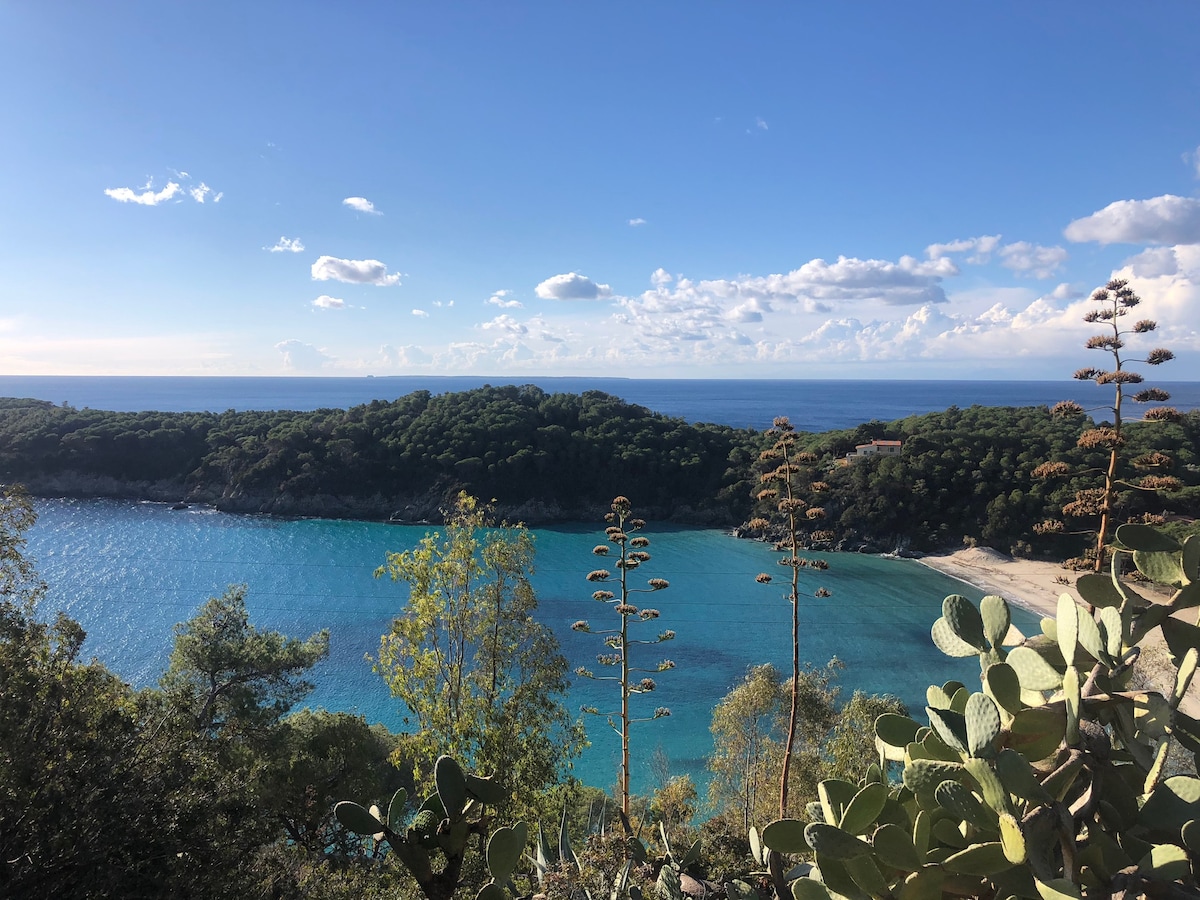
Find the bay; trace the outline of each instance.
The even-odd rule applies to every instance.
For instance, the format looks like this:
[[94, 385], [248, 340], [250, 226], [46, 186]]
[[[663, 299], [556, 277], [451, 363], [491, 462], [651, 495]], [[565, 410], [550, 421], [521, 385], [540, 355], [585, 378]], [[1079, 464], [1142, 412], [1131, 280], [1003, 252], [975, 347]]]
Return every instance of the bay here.
[[[372, 577], [388, 551], [412, 548], [427, 528], [332, 520], [289, 520], [225, 514], [201, 508], [174, 511], [165, 505], [102, 500], [37, 500], [39, 520], [29, 535], [29, 550], [51, 588], [45, 612], [62, 609], [80, 621], [89, 634], [85, 649], [136, 686], [154, 685], [166, 664], [175, 623], [190, 618], [204, 601], [232, 584], [245, 584], [253, 622], [300, 637], [325, 627], [331, 630], [330, 657], [316, 669], [310, 705], [357, 713], [395, 729], [404, 728], [403, 713], [364, 657], [377, 651], [379, 637], [404, 604], [405, 587]], [[765, 544], [735, 539], [721, 531], [650, 524], [652, 559], [639, 574], [667, 579], [672, 586], [652, 597], [662, 616], [651, 628], [676, 630], [676, 640], [646, 651], [646, 666], [668, 656], [678, 667], [655, 677], [659, 690], [642, 698], [648, 715], [657, 706], [669, 706], [673, 716], [635, 726], [635, 789], [645, 791], [652, 781], [646, 763], [657, 746], [667, 751], [675, 774], [689, 773], [702, 786], [712, 708], [752, 665], [769, 662], [786, 671], [790, 666], [790, 609], [783, 586], [756, 584], [757, 572], [782, 572]], [[927, 684], [954, 678], [977, 684], [979, 666], [972, 660], [949, 660], [934, 648], [928, 633], [946, 593], [963, 593], [978, 601], [981, 593], [915, 562], [853, 554], [828, 554], [828, 572], [803, 572], [805, 592], [827, 586], [830, 598], [806, 597], [801, 608], [801, 644], [804, 660], [819, 666], [835, 656], [845, 663], [841, 688], [894, 694], [919, 710]], [[589, 618], [598, 629], [612, 610], [590, 599], [594, 587], [583, 576], [597, 565], [590, 549], [602, 538], [603, 522], [535, 530], [540, 619], [553, 627], [572, 666], [593, 664], [600, 639], [570, 631], [571, 622]], [[619, 745], [604, 721], [589, 717], [587, 724], [592, 745], [576, 768], [583, 781], [606, 789], [614, 783]], [[609, 684], [577, 679], [570, 696], [571, 709], [587, 704], [610, 710], [616, 697]], [[1018, 628], [1035, 628], [1036, 617], [1017, 610]]]
[[[775, 416], [788, 416], [799, 430], [814, 432], [852, 427], [874, 419], [889, 421], [911, 415], [944, 410], [949, 407], [1050, 405], [1069, 398], [1090, 409], [1112, 401], [1109, 389], [1076, 381], [784, 380], [639, 379], [526, 376], [251, 377], [159, 376], [0, 376], [0, 396], [33, 398], [80, 407], [119, 411], [203, 411], [344, 408], [377, 399], [390, 400], [421, 389], [436, 393], [466, 390], [488, 384], [534, 384], [549, 392], [579, 393], [597, 389], [661, 413], [687, 420], [761, 429], [769, 428]], [[1200, 382], [1154, 383], [1172, 393], [1172, 404], [1182, 411], [1200, 408]]]

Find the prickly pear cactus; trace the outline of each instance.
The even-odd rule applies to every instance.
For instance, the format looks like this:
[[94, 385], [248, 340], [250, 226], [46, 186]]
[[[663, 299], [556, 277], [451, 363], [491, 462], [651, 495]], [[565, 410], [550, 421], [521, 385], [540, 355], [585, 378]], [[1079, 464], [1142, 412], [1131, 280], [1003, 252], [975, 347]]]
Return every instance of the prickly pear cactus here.
[[[1187, 775], [1166, 776], [1170, 754], [1200, 756], [1200, 722], [1179, 709], [1200, 657], [1200, 622], [1191, 610], [1200, 608], [1200, 535], [1180, 543], [1149, 526], [1129, 525], [1119, 528], [1110, 576], [1082, 575], [1076, 587], [1082, 602], [1065, 593], [1060, 599], [1055, 617], [1042, 620], [1042, 633], [1011, 647], [1002, 646], [1009, 627], [1009, 605], [999, 597], [986, 597], [978, 607], [958, 595], [947, 597], [931, 637], [950, 657], [979, 656], [982, 689], [972, 692], [956, 681], [928, 688], [925, 723], [901, 715], [882, 715], [874, 725], [880, 760], [858, 784], [826, 780], [809, 812], [816, 821], [776, 820], [761, 831], [761, 862], [777, 858], [770, 875], [777, 894], [803, 898], [865, 900], [977, 897], [1045, 899], [1129, 896], [1200, 897], [1194, 885], [1200, 858], [1200, 779]], [[1177, 675], [1169, 694], [1129, 686], [1142, 640], [1158, 627], [1163, 632]], [[1153, 601], [1133, 590], [1121, 574], [1130, 562], [1142, 576], [1171, 590], [1169, 598]], [[810, 849], [816, 857], [811, 871], [783, 873], [778, 856]]]
[[[337, 819], [347, 830], [385, 842], [413, 876], [429, 900], [450, 900], [460, 886], [462, 867], [471, 835], [488, 836], [489, 822], [483, 807], [498, 803], [497, 787], [488, 779], [465, 773], [452, 758], [442, 755], [436, 762], [434, 776], [436, 791], [427, 797], [406, 827], [404, 823], [407, 794], [402, 788], [390, 800], [386, 817], [376, 805], [369, 809], [350, 801], [339, 802], [334, 809]], [[493, 830], [486, 844], [486, 863], [491, 879], [478, 893], [479, 900], [504, 900], [518, 895], [510, 879], [522, 860], [529, 837], [527, 824], [520, 822], [513, 826]], [[433, 866], [439, 855], [442, 863], [440, 871]]]

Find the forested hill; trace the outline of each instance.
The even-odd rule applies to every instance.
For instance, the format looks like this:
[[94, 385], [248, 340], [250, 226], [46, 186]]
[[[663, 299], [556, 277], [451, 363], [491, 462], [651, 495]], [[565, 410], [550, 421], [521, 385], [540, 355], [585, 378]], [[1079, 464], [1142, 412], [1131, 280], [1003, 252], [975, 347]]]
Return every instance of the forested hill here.
[[[1106, 449], [1081, 450], [1076, 442], [1091, 420], [1082, 415], [1064, 419], [1052, 416], [1045, 407], [973, 407], [904, 418], [890, 423], [875, 421], [847, 430], [805, 436], [803, 445], [822, 459], [819, 476], [828, 487], [812, 501], [826, 509], [826, 519], [814, 523], [814, 529], [830, 531], [834, 542], [842, 548], [888, 550], [901, 547], [924, 550], [963, 545], [964, 539], [1008, 553], [1063, 558], [1079, 553], [1086, 540], [1078, 534], [1036, 535], [1033, 527], [1047, 519], [1063, 519], [1063, 507], [1081, 490], [1103, 486], [1100, 473], [1107, 464]], [[1168, 494], [1120, 489], [1116, 509], [1123, 520], [1147, 513], [1192, 519], [1200, 516], [1200, 412], [1190, 412], [1177, 423], [1126, 423], [1124, 461], [1159, 450], [1173, 459], [1166, 471], [1183, 481], [1184, 489]], [[875, 440], [902, 440], [902, 451], [897, 457], [878, 457], [848, 465], [835, 463], [858, 445]], [[1050, 481], [1033, 477], [1034, 468], [1046, 461], [1065, 461], [1072, 475]], [[1093, 525], [1087, 518], [1068, 521], [1068, 531], [1086, 531]], [[1136, 481], [1140, 473], [1123, 461], [1119, 476]]]
[[296, 515], [349, 516], [432, 520], [460, 488], [495, 503], [501, 511], [530, 522], [593, 517], [618, 493], [638, 497], [639, 508], [658, 518], [730, 524], [744, 519], [750, 504], [749, 463], [756, 455], [760, 438], [755, 433], [717, 425], [691, 425], [593, 390], [580, 395], [550, 394], [534, 386], [506, 386], [435, 395], [425, 391], [342, 410], [203, 413], [122, 413], [70, 408], [32, 400], [0, 400], [0, 481], [19, 481], [42, 495], [121, 496], [211, 503], [222, 509]]
[[[760, 433], [666, 417], [600, 392], [549, 394], [538, 388], [506, 386], [435, 395], [420, 391], [391, 402], [309, 412], [121, 413], [74, 409], [31, 400], [0, 400], [0, 481], [22, 481], [35, 493], [52, 496], [106, 496], [210, 503], [230, 511], [435, 521], [459, 489], [494, 502], [501, 514], [532, 523], [596, 519], [618, 493], [630, 496], [650, 518], [733, 526], [766, 511], [751, 509], [759, 484], [759, 453], [771, 440]], [[1079, 552], [1079, 537], [1038, 537], [1033, 525], [1060, 514], [1077, 490], [1097, 486], [1095, 470], [1106, 462], [1102, 450], [1083, 451], [1075, 444], [1088, 419], [1054, 419], [1044, 407], [970, 407], [801, 437], [805, 447], [816, 452], [826, 518], [812, 524], [843, 549], [960, 546], [966, 537], [1001, 550], [1064, 557]], [[1187, 486], [1173, 495], [1122, 493], [1122, 512], [1132, 517], [1144, 512], [1200, 516], [1200, 413], [1192, 412], [1176, 424], [1127, 425], [1128, 458], [1159, 449], [1175, 458], [1171, 472]], [[873, 439], [901, 440], [902, 454], [844, 465], [845, 453]], [[1032, 477], [1035, 466], [1052, 459], [1069, 463], [1074, 476], [1046, 482]]]

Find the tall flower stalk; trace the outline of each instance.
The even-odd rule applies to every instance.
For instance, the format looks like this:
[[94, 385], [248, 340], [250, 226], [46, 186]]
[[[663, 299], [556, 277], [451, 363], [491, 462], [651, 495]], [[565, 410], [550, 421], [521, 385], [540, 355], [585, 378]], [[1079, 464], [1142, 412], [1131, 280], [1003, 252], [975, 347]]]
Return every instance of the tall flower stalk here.
[[670, 709], [658, 706], [651, 715], [635, 716], [630, 701], [635, 695], [651, 693], [658, 687], [650, 675], [674, 668], [676, 663], [667, 658], [648, 668], [634, 665], [630, 655], [636, 645], [654, 645], [675, 639], [675, 632], [670, 630], [659, 631], [652, 639], [631, 637], [631, 628], [658, 620], [660, 613], [659, 609], [638, 607], [630, 602], [633, 594], [658, 592], [669, 587], [668, 581], [660, 578], [648, 579], [644, 588], [631, 587], [630, 573], [650, 560], [649, 539], [636, 533], [646, 526], [642, 519], [632, 517], [630, 500], [620, 495], [611, 504], [611, 511], [605, 515], [607, 544], [597, 545], [592, 552], [597, 556], [608, 557], [614, 548], [618, 556], [614, 561], [617, 577], [605, 569], [594, 570], [586, 576], [589, 582], [610, 584], [618, 590], [597, 589], [592, 599], [610, 606], [620, 619], [618, 627], [596, 631], [584, 619], [572, 625], [574, 631], [601, 635], [608, 652], [597, 655], [597, 664], [617, 674], [598, 675], [585, 667], [578, 668], [575, 673], [581, 677], [618, 682], [620, 694], [619, 708], [603, 713], [596, 707], [582, 707], [584, 713], [605, 717], [621, 740], [621, 761], [618, 785], [622, 810], [627, 822], [630, 810], [630, 731], [633, 724], [669, 716]]
[[[800, 568], [826, 570], [829, 563], [820, 559], [809, 559], [800, 555], [801, 536], [805, 523], [812, 523], [824, 518], [825, 512], [822, 507], [812, 506], [798, 495], [797, 477], [805, 471], [802, 465], [810, 465], [818, 460], [815, 454], [799, 450], [794, 428], [787, 417], [777, 417], [769, 433], [775, 436], [774, 445], [760, 455], [760, 461], [774, 466], [761, 475], [761, 481], [767, 486], [757, 494], [760, 501], [776, 501], [776, 513], [782, 516], [783, 537], [775, 543], [775, 549], [784, 554], [777, 563], [790, 569], [790, 587], [788, 597], [791, 607], [792, 667], [788, 723], [783, 754], [779, 790], [779, 818], [787, 818], [790, 774], [799, 722], [800, 696]], [[750, 530], [765, 533], [771, 528], [771, 522], [764, 518], [756, 518], [749, 523]], [[770, 574], [760, 573], [756, 580], [760, 583], [770, 583], [773, 579]], [[829, 591], [822, 587], [813, 593], [820, 598], [830, 596]], [[823, 489], [823, 482], [810, 482], [809, 489], [815, 491]]]
[[[1137, 403], [1163, 402], [1171, 399], [1168, 392], [1158, 388], [1145, 388], [1126, 396], [1126, 388], [1144, 383], [1144, 376], [1127, 368], [1130, 362], [1156, 366], [1174, 359], [1172, 351], [1162, 348], [1153, 349], [1142, 359], [1129, 360], [1123, 354], [1128, 336], [1148, 334], [1157, 330], [1157, 321], [1142, 318], [1131, 327], [1122, 327], [1122, 319], [1142, 302], [1125, 280], [1115, 279], [1094, 292], [1090, 299], [1095, 306], [1083, 317], [1086, 323], [1106, 323], [1105, 331], [1088, 338], [1086, 348], [1107, 352], [1112, 358], [1112, 368], [1084, 367], [1074, 373], [1074, 379], [1114, 386], [1113, 405], [1094, 408], [1112, 413], [1112, 422], [1087, 429], [1078, 438], [1078, 446], [1085, 450], [1108, 450], [1108, 459], [1103, 471], [1103, 488], [1090, 489], [1077, 492], [1074, 500], [1062, 509], [1067, 517], [1098, 516], [1093, 565], [1095, 572], [1104, 571], [1106, 547], [1116, 511], [1118, 489], [1122, 487], [1151, 491], [1179, 489], [1181, 483], [1172, 476], [1149, 473], [1134, 482], [1121, 478], [1119, 466], [1125, 440], [1123, 429], [1127, 419], [1124, 403], [1127, 399]], [[1149, 453], [1132, 460], [1134, 467], [1142, 471], [1168, 468], [1172, 464], [1170, 458], [1160, 453]], [[1072, 469], [1064, 461], [1042, 463], [1032, 472], [1035, 477], [1048, 477], [1072, 474]], [[1140, 419], [1147, 421], [1171, 421], [1179, 418], [1179, 413], [1169, 406], [1148, 409]], [[1062, 401], [1051, 412], [1058, 417], [1082, 416], [1086, 410], [1075, 401]], [[1049, 520], [1034, 528], [1040, 533], [1062, 533], [1066, 528], [1061, 521]]]

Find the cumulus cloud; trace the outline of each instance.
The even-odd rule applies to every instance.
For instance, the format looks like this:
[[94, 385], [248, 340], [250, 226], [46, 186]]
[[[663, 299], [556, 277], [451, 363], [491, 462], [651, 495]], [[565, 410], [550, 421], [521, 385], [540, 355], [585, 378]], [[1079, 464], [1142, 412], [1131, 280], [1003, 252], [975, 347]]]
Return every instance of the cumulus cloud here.
[[325, 309], [342, 309], [347, 307], [347, 302], [343, 299], [334, 297], [327, 295], [320, 295], [310, 303], [314, 308]]
[[554, 276], [536, 285], [535, 293], [539, 298], [554, 300], [590, 300], [603, 299], [612, 295], [610, 285], [596, 283], [586, 276], [572, 272]]
[[[832, 263], [817, 258], [788, 273], [763, 276], [742, 276], [736, 279], [700, 281], [695, 286], [698, 290], [724, 299], [742, 301], [753, 299], [769, 304], [774, 303], [797, 305], [809, 312], [829, 311], [829, 302], [875, 300], [890, 305], [914, 305], [946, 302], [946, 296], [939, 283], [946, 277], [959, 274], [957, 267], [947, 258], [922, 261], [906, 255], [896, 262], [883, 260], [841, 257]], [[677, 282], [676, 289], [691, 289], [692, 283], [685, 279]]]
[[653, 272], [650, 277], [650, 282], [656, 286], [662, 286], [671, 283], [675, 278], [663, 268], [660, 267]]
[[397, 348], [389, 344], [385, 344], [380, 347], [379, 355], [381, 361], [384, 365], [395, 368], [407, 368], [428, 365], [432, 360], [432, 356], [417, 345], [407, 345]]
[[305, 247], [299, 238], [288, 238], [282, 235], [278, 242], [272, 246], [263, 248], [271, 252], [288, 252], [297, 253], [305, 251]]
[[510, 336], [525, 335], [530, 331], [526, 326], [507, 314], [503, 314], [488, 322], [482, 323], [479, 327], [486, 331], [492, 331]]
[[1001, 247], [999, 253], [1001, 265], [1019, 274], [1027, 274], [1040, 279], [1052, 277], [1066, 260], [1068, 255], [1065, 249], [1057, 246], [1049, 247], [1021, 241], [1008, 244]]
[[358, 212], [375, 215], [382, 215], [381, 211], [377, 210], [372, 202], [365, 198], [356, 196], [345, 198], [342, 202], [342, 204]]
[[316, 370], [334, 363], [336, 360], [314, 345], [294, 339], [289, 339], [276, 344], [275, 349], [283, 354], [284, 366], [289, 369], [304, 371]]
[[1165, 244], [1189, 244], [1200, 243], [1200, 199], [1183, 197], [1168, 194], [1144, 200], [1127, 200], [1117, 201], [1088, 216], [1072, 221], [1064, 231], [1065, 237], [1074, 242]]
[[426, 311], [422, 309], [416, 308], [411, 310], [411, 314], [415, 317], [422, 318], [428, 318], [430, 314]]
[[646, 219], [640, 217], [636, 217], [628, 220], [629, 226], [634, 227], [642, 226], [648, 223]]
[[155, 192], [150, 183], [139, 189], [139, 192], [127, 187], [105, 189], [104, 194], [119, 202], [148, 206], [155, 206], [176, 197], [182, 189], [178, 183], [171, 181], [162, 190]]
[[400, 274], [387, 274], [387, 265], [377, 260], [354, 260], [338, 258], [326, 255], [318, 258], [311, 268], [312, 279], [321, 281], [330, 280], [359, 284], [372, 284], [378, 286], [392, 286], [400, 284]]
[[495, 291], [485, 303], [503, 308], [520, 309], [524, 306], [521, 302], [510, 296], [513, 292], [509, 289]]
[[760, 117], [756, 117], [755, 122], [756, 127], [761, 130], [768, 130], [769, 128], [768, 123], [764, 119]]

